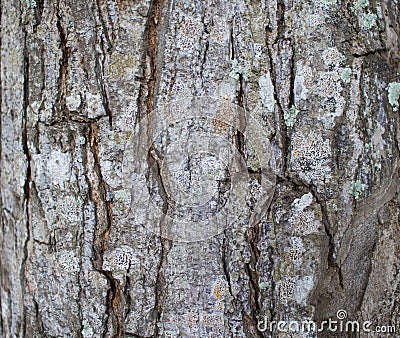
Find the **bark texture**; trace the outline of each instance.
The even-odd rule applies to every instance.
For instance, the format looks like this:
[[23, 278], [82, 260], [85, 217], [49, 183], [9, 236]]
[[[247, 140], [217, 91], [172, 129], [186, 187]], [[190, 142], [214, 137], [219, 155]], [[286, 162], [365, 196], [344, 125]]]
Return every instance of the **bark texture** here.
[[[256, 328], [259, 320], [295, 320], [336, 318], [337, 310], [346, 310], [350, 320], [369, 320], [376, 325], [396, 325], [400, 331], [399, 178], [399, 0], [316, 0], [312, 1], [272, 0], [204, 0], [1, 0], [1, 225], [0, 242], [1, 310], [0, 337], [270, 337]], [[127, 211], [135, 197], [123, 177], [124, 150], [141, 118], [171, 101], [199, 95], [236, 104], [257, 118], [275, 154], [276, 190], [267, 213], [256, 225], [248, 222], [253, 203], [251, 197], [242, 204], [243, 215], [221, 233], [203, 241], [185, 242], [168, 239], [141, 225], [136, 219], [151, 212], [152, 206]], [[157, 167], [157, 155], [149, 154], [149, 190], [162, 197], [164, 181]], [[239, 135], [231, 135], [239, 152], [249, 161], [251, 148]], [[336, 333], [336, 337], [367, 337], [366, 333]], [[250, 178], [257, 182], [257, 169], [249, 172]], [[273, 333], [277, 337], [289, 337], [289, 333]], [[291, 335], [295, 337], [315, 337], [310, 334]]]

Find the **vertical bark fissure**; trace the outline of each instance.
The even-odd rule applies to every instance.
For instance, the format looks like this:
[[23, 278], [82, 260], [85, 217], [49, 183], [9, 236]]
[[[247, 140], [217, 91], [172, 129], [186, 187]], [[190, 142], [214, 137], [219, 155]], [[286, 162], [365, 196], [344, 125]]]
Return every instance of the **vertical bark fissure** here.
[[125, 287], [123, 292], [126, 303], [126, 307], [124, 317], [124, 321], [127, 318], [131, 311], [131, 305], [132, 299], [130, 294], [131, 286], [131, 281], [129, 276], [130, 270], [130, 263], [128, 268], [125, 280]]
[[[97, 176], [98, 184], [96, 188], [89, 180], [90, 197], [96, 206], [96, 224], [100, 224], [105, 223], [103, 228], [96, 228], [93, 244], [94, 261], [93, 265], [96, 270], [105, 276], [109, 283], [110, 287], [107, 293], [107, 312], [116, 326], [114, 337], [123, 337], [124, 327], [122, 309], [121, 289], [119, 281], [113, 277], [113, 273], [102, 269], [103, 257], [107, 247], [107, 243], [112, 227], [112, 203], [106, 199], [107, 185], [102, 175], [98, 145], [97, 125], [91, 124], [89, 128], [89, 147], [94, 159], [94, 170]], [[100, 221], [99, 217], [102, 207], [106, 218]], [[97, 188], [100, 196], [99, 200], [96, 198], [94, 192]], [[105, 337], [108, 329], [106, 325], [104, 335]]]
[[285, 18], [285, 3], [281, 0], [277, 0], [277, 14], [279, 18], [277, 22], [276, 32], [276, 36], [274, 40], [270, 41], [268, 29], [267, 28], [266, 35], [266, 43], [268, 56], [269, 60], [270, 70], [270, 75], [274, 90], [274, 99], [276, 103], [277, 107], [277, 126], [278, 124], [277, 132], [279, 135], [280, 145], [282, 153], [282, 177], [285, 177], [286, 175], [288, 164], [288, 147], [290, 143], [287, 136], [287, 129], [284, 118], [284, 114], [285, 110], [280, 99], [278, 92], [277, 69], [274, 63], [274, 58], [273, 51], [277, 49], [277, 56], [279, 52], [279, 43], [282, 38], [282, 34], [285, 24], [284, 20]]
[[35, 0], [36, 5], [35, 10], [35, 23], [33, 26], [34, 31], [36, 31], [37, 26], [38, 26], [41, 24], [43, 11], [44, 7], [44, 0]]
[[[249, 279], [248, 285], [249, 289], [249, 300], [251, 311], [249, 316], [243, 310], [243, 316], [244, 322], [247, 322], [253, 329], [248, 331], [250, 332], [258, 337], [262, 337], [262, 335], [257, 328], [258, 320], [257, 316], [259, 315], [260, 311], [259, 297], [258, 276], [256, 269], [257, 262], [259, 257], [259, 253], [256, 240], [257, 240], [259, 229], [258, 223], [250, 227], [247, 233], [247, 241], [251, 254], [251, 258], [249, 263], [245, 263], [245, 271]], [[240, 128], [246, 129], [246, 117], [244, 112], [247, 110], [246, 99], [246, 88], [245, 79], [242, 74], [239, 74], [239, 86], [236, 97], [237, 103], [240, 108]], [[235, 139], [236, 147], [245, 161], [246, 158], [246, 142], [244, 134], [242, 132], [236, 131]], [[234, 31], [232, 26], [230, 38], [231, 40], [231, 47], [232, 59], [235, 59], [234, 36]], [[229, 276], [228, 265], [224, 262], [224, 272], [226, 276]], [[228, 281], [229, 288], [231, 288], [230, 281]], [[225, 255], [223, 255], [223, 259], [225, 259]], [[226, 250], [224, 247], [222, 251]]]
[[157, 337], [159, 336], [159, 325], [158, 325], [162, 315], [165, 299], [164, 300], [165, 294], [165, 284], [166, 286], [164, 265], [167, 261], [167, 257], [169, 252], [172, 247], [172, 241], [165, 238], [161, 238], [161, 251], [160, 256], [161, 258], [157, 269], [157, 273], [155, 291], [154, 320], [155, 318], [154, 336]]
[[[207, 58], [207, 54], [209, 50], [209, 43], [208, 38], [206, 38], [204, 48], [202, 45], [203, 50], [200, 49], [199, 52], [200, 65], [199, 76], [201, 80], [202, 89], [203, 91], [204, 85], [204, 66], [206, 62]], [[203, 25], [203, 30], [201, 35], [199, 39], [200, 42], [202, 42], [205, 34], [209, 34], [205, 20], [206, 14], [207, 12], [205, 7], [204, 9], [201, 21]]]
[[[28, 116], [29, 94], [29, 63], [28, 40], [28, 33], [24, 25], [22, 29], [24, 39], [23, 41], [24, 45], [23, 50], [23, 70], [24, 74], [23, 91], [23, 111], [21, 131], [22, 131], [22, 146], [27, 166], [24, 187], [23, 186], [24, 193], [25, 223], [25, 227], [26, 235], [23, 246], [23, 254], [20, 273], [22, 298], [24, 300], [26, 281], [26, 276], [25, 272], [29, 253], [28, 252], [28, 247], [31, 236], [31, 229], [29, 208], [30, 206], [31, 189], [30, 184], [32, 179], [31, 174], [31, 156], [28, 143]], [[26, 309], [23, 304], [22, 317], [22, 331], [24, 337], [26, 334]]]
[[250, 262], [245, 264], [246, 272], [249, 277], [250, 298], [249, 301], [251, 304], [251, 315], [252, 323], [256, 332], [257, 332], [259, 336], [263, 336], [257, 331], [258, 317], [261, 313], [260, 298], [260, 293], [257, 269], [257, 263], [259, 259], [260, 253], [257, 246], [258, 239], [259, 233], [259, 224], [255, 224], [249, 228], [248, 233], [248, 242], [251, 254]]
[[334, 235], [331, 231], [332, 227], [329, 221], [327, 206], [325, 201], [321, 199], [316, 191], [311, 187], [310, 190], [318, 204], [320, 205], [322, 217], [322, 221], [324, 228], [325, 233], [328, 238], [329, 243], [328, 244], [328, 267], [333, 268], [337, 274], [339, 282], [340, 287], [344, 290], [343, 277], [342, 270], [340, 265], [336, 261], [334, 257], [335, 246], [334, 239]]
[[44, 325], [41, 314], [40, 313], [39, 305], [35, 298], [33, 298], [34, 306], [35, 309], [36, 325], [38, 329], [38, 334], [39, 332], [42, 336], [46, 337], [44, 330]]
[[165, 277], [164, 265], [166, 264], [168, 254], [172, 246], [172, 241], [164, 237], [166, 235], [164, 227], [164, 223], [167, 217], [168, 212], [171, 207], [173, 202], [169, 195], [161, 174], [161, 166], [160, 159], [155, 155], [155, 151], [150, 150], [148, 158], [149, 170], [149, 175], [148, 179], [151, 180], [151, 176], [154, 176], [157, 182], [164, 201], [163, 210], [164, 215], [160, 221], [160, 238], [161, 248], [159, 264], [157, 268], [157, 272], [155, 288], [155, 294], [154, 315], [155, 325], [154, 330], [155, 336], [158, 336], [159, 329], [158, 324], [162, 314], [165, 300], [164, 299], [165, 293], [164, 291], [166, 282]]
[[148, 24], [146, 31], [146, 37], [148, 45], [146, 56], [148, 57], [148, 68], [149, 76], [147, 84], [147, 89], [148, 91], [146, 100], [147, 110], [149, 112], [153, 111], [154, 108], [155, 92], [157, 77], [157, 67], [158, 33], [158, 24], [161, 19], [161, 7], [164, 0], [153, 0], [150, 7], [149, 11]]
[[[161, 20], [161, 11], [164, 0], [153, 0], [150, 4], [144, 37], [144, 55], [143, 62], [145, 78], [139, 89], [138, 103], [139, 111], [137, 118], [139, 120], [142, 114], [149, 114], [154, 110], [157, 79], [157, 61], [159, 45], [159, 24]], [[166, 264], [169, 251], [172, 246], [172, 242], [163, 236], [164, 232], [163, 228], [164, 220], [160, 220], [160, 239], [161, 245], [160, 260], [157, 269], [157, 273], [155, 289], [155, 301], [153, 313], [154, 315], [154, 336], [158, 336], [159, 329], [158, 324], [163, 311], [165, 288], [165, 278], [164, 265]], [[154, 158], [154, 152], [151, 143], [153, 131], [152, 121], [150, 119], [147, 128], [147, 132], [149, 151], [147, 159], [149, 167], [149, 174], [154, 174], [160, 188], [165, 194], [167, 198], [167, 194], [164, 183], [161, 176], [159, 164], [156, 158]], [[169, 204], [166, 198], [164, 208], [164, 213], [166, 214]], [[156, 165], [156, 170], [151, 171], [150, 169]], [[146, 98], [143, 96], [147, 92]]]
[[269, 306], [270, 318], [276, 318], [277, 314], [276, 311], [276, 296], [275, 298], [276, 283], [273, 277], [273, 273], [275, 268], [274, 253], [274, 249], [270, 245], [267, 250], [267, 255], [269, 264], [270, 278], [271, 285], [269, 293]]
[[[356, 313], [361, 311], [361, 309], [369, 283], [369, 282], [371, 278], [372, 266], [372, 260], [376, 248], [377, 242], [375, 241], [372, 246], [369, 252], [368, 253], [369, 260], [368, 265], [368, 270], [366, 274], [365, 280], [363, 282], [361, 286], [360, 296], [359, 297], [357, 306], [355, 311]], [[342, 287], [343, 289], [343, 284]]]
[[60, 41], [60, 49], [62, 54], [59, 67], [58, 86], [58, 95], [56, 103], [54, 107], [55, 109], [55, 119], [58, 119], [57, 113], [61, 113], [60, 117], [61, 121], [68, 120], [70, 119], [70, 115], [69, 111], [66, 106], [65, 99], [66, 94], [67, 96], [68, 84], [68, 75], [69, 60], [71, 53], [71, 48], [67, 46], [67, 37], [64, 28], [62, 24], [61, 5], [61, 1], [59, 0], [57, 4], [57, 13], [56, 11], [57, 20], [56, 25], [59, 33]]
[[107, 61], [108, 49], [105, 44], [103, 37], [102, 36], [100, 44], [102, 51], [102, 61], [100, 61], [101, 56], [99, 54], [96, 59], [96, 75], [102, 99], [102, 104], [105, 112], [108, 117], [109, 124], [112, 128], [113, 122], [113, 116], [109, 100], [109, 95], [106, 82], [105, 75], [105, 69]]
[[231, 297], [234, 299], [235, 297], [233, 293], [231, 279], [229, 269], [229, 262], [227, 259], [228, 244], [227, 237], [227, 231], [224, 231], [223, 236], [222, 251], [221, 249], [222, 254], [221, 257], [224, 274], [228, 285], [228, 289]]
[[[259, 296], [258, 277], [256, 267], [259, 256], [256, 240], [258, 236], [259, 227], [258, 224], [249, 228], [247, 235], [247, 240], [251, 254], [250, 262], [244, 264], [246, 273], [249, 279], [248, 285], [249, 289], [249, 298], [248, 300], [251, 305], [251, 312], [249, 316], [243, 311], [242, 313], [244, 321], [253, 329], [248, 331], [250, 332], [258, 337], [262, 337], [262, 335], [257, 328], [258, 320], [257, 316], [260, 312]], [[240, 128], [246, 129], [246, 119], [245, 112], [247, 108], [246, 103], [246, 92], [245, 79], [242, 74], [239, 74], [238, 82], [239, 86], [236, 97], [237, 104], [241, 108], [240, 112], [241, 116], [239, 117], [240, 123]], [[246, 158], [246, 142], [244, 134], [240, 131], [236, 131], [235, 136], [235, 143], [238, 151], [245, 161]], [[230, 33], [231, 56], [232, 60], [236, 58], [235, 51], [235, 45], [233, 23], [232, 25]], [[223, 245], [223, 257], [222, 255], [224, 272], [226, 278], [229, 278], [229, 264], [225, 263], [226, 255], [226, 247]], [[230, 279], [227, 280], [230, 292], [232, 294]], [[223, 244], [226, 242], [225, 238]]]
[[114, 46], [115, 36], [112, 30], [111, 34], [111, 38], [110, 36], [106, 22], [104, 16], [102, 8], [104, 5], [104, 4], [103, 0], [96, 0], [96, 4], [98, 9], [99, 19], [100, 19], [103, 30], [103, 32], [107, 41], [108, 46], [107, 51], [111, 51], [112, 50]]
[[97, 0], [96, 3], [98, 11], [99, 18], [102, 26], [102, 31], [100, 39], [100, 45], [103, 55], [98, 55], [96, 59], [96, 73], [98, 84], [100, 88], [100, 92], [102, 97], [102, 102], [105, 112], [109, 120], [109, 124], [112, 128], [113, 122], [113, 116], [112, 111], [110, 105], [109, 93], [106, 78], [106, 70], [108, 58], [113, 50], [114, 40], [114, 36], [110, 38], [107, 27], [104, 17], [102, 9], [103, 4], [102, 0]]
[[290, 80], [289, 99], [289, 108], [296, 108], [295, 105], [295, 48], [292, 39], [290, 39], [291, 52], [290, 59]]

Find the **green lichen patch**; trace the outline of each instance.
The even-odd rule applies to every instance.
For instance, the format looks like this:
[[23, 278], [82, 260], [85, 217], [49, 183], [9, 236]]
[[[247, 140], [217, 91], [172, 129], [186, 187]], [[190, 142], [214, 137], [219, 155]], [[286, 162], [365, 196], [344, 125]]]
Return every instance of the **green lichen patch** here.
[[29, 9], [37, 8], [36, 7], [37, 5], [35, 0], [26, 0], [26, 4]]
[[370, 29], [376, 25], [377, 15], [373, 13], [369, 12], [363, 14], [362, 26], [367, 29]]
[[334, 5], [338, 2], [335, 0], [321, 0], [319, 1], [325, 5], [332, 6], [330, 5]]
[[82, 323], [83, 328], [81, 332], [83, 337], [87, 338], [92, 337], [93, 337], [94, 331], [92, 327], [90, 327], [89, 323], [85, 318]]
[[271, 283], [269, 282], [261, 282], [259, 285], [259, 289], [262, 291], [268, 289], [271, 285]]
[[358, 200], [361, 194], [365, 189], [365, 185], [359, 180], [356, 181], [351, 183], [350, 188], [350, 194], [357, 200]]
[[350, 69], [352, 68], [346, 68], [344, 69], [343, 70], [341, 76], [342, 81], [345, 83], [350, 83], [352, 70]]
[[362, 9], [363, 8], [365, 8], [369, 6], [369, 0], [361, 0], [354, 2], [354, 3], [351, 8], [352, 11], [355, 12]]
[[390, 83], [388, 89], [388, 97], [390, 105], [392, 106], [394, 111], [397, 111], [399, 107], [400, 87], [400, 83], [398, 82], [392, 82], [394, 83]]
[[240, 79], [240, 75], [243, 79], [247, 80], [247, 77], [243, 70], [239, 64], [237, 59], [233, 59], [231, 62], [231, 71], [229, 74], [230, 77], [236, 80], [238, 80]]
[[284, 112], [284, 117], [285, 123], [287, 127], [293, 127], [296, 121], [297, 117], [299, 111], [294, 107], [296, 106], [292, 106], [288, 111]]

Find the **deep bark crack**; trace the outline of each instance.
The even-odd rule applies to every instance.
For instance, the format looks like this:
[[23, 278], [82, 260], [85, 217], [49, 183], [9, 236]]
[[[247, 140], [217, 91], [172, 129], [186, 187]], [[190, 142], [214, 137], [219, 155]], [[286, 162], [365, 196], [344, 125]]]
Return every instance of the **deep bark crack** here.
[[[21, 284], [22, 299], [24, 299], [26, 283], [25, 271], [29, 254], [28, 251], [28, 247], [31, 235], [31, 229], [29, 208], [30, 206], [31, 189], [30, 185], [32, 180], [31, 169], [31, 155], [28, 143], [28, 116], [29, 94], [29, 66], [28, 41], [28, 33], [25, 27], [23, 29], [24, 38], [23, 61], [24, 76], [23, 89], [23, 109], [22, 124], [21, 128], [22, 132], [22, 146], [27, 164], [25, 183], [23, 188], [24, 194], [24, 202], [26, 222], [26, 236], [23, 247], [23, 258], [22, 258], [20, 274]], [[22, 329], [23, 337], [26, 337], [26, 310], [25, 305], [23, 305], [22, 322]]]
[[[99, 272], [108, 280], [110, 287], [107, 293], [107, 312], [113, 322], [113, 331], [115, 331], [113, 337], [122, 337], [124, 333], [124, 326], [122, 308], [123, 303], [121, 286], [118, 280], [114, 278], [112, 272], [103, 270], [103, 257], [106, 250], [108, 240], [112, 227], [112, 202], [106, 200], [107, 185], [102, 175], [100, 161], [98, 142], [98, 128], [96, 124], [91, 124], [89, 130], [89, 147], [94, 159], [94, 170], [97, 182], [88, 182], [90, 198], [96, 205], [96, 220], [97, 228], [95, 231], [93, 245], [93, 267]], [[104, 335], [107, 333], [108, 327], [106, 324]]]

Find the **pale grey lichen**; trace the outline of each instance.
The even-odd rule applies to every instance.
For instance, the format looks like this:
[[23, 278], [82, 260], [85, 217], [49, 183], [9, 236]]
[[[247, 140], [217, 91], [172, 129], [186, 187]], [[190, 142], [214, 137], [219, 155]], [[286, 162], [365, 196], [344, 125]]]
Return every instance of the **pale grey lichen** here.
[[296, 301], [297, 303], [305, 306], [307, 302], [306, 301], [314, 285], [314, 279], [312, 275], [310, 276], [303, 276], [299, 278], [296, 282], [296, 285], [293, 297]]
[[335, 47], [325, 49], [322, 53], [323, 60], [325, 64], [325, 65], [331, 67], [331, 66], [340, 67], [341, 63], [345, 60], [345, 56]]
[[75, 90], [72, 90], [70, 94], [66, 96], [65, 101], [66, 107], [71, 111], [77, 111], [82, 104], [81, 94], [78, 90], [74, 89]]
[[103, 264], [103, 269], [107, 271], [121, 271], [136, 267], [139, 263], [139, 258], [135, 252], [130, 246], [123, 245], [111, 251], [106, 253], [104, 257]]
[[313, 201], [313, 197], [312, 193], [308, 193], [304, 195], [299, 199], [295, 199], [292, 204], [297, 212], [303, 211], [306, 208], [311, 205], [312, 201]]
[[400, 83], [398, 82], [393, 82], [389, 84], [388, 91], [388, 97], [390, 105], [392, 106], [394, 111], [397, 111], [399, 107], [400, 87]]
[[240, 76], [244, 79], [247, 80], [247, 77], [243, 70], [239, 64], [237, 59], [233, 59], [231, 62], [231, 71], [229, 74], [230, 77], [236, 80], [239, 80]]
[[259, 93], [261, 100], [263, 104], [269, 112], [273, 112], [274, 110], [275, 105], [274, 92], [274, 87], [269, 73], [267, 73], [260, 77], [258, 83], [260, 88]]
[[83, 201], [81, 198], [73, 196], [63, 196], [58, 199], [58, 200], [56, 205], [61, 214], [63, 219], [67, 220], [70, 224], [76, 223], [81, 221], [81, 209], [83, 205]]
[[331, 153], [329, 141], [330, 140], [322, 138], [322, 136], [312, 131], [305, 135], [301, 132], [297, 132], [293, 135], [291, 144], [292, 146], [290, 162], [292, 170], [296, 171], [300, 177], [308, 182], [314, 181], [315, 182], [323, 182], [331, 177], [331, 167], [330, 169]]
[[288, 250], [287, 253], [288, 256], [291, 261], [292, 262], [297, 265], [302, 263], [303, 259], [303, 253], [301, 250], [294, 248], [292, 248]]
[[357, 200], [358, 200], [361, 194], [365, 189], [365, 185], [359, 180], [356, 181], [351, 183], [350, 188], [350, 194]]
[[279, 291], [280, 295], [280, 299], [282, 303], [283, 304], [287, 304], [292, 298], [294, 294], [296, 283], [295, 279], [293, 277], [285, 276], [281, 281]]
[[257, 60], [258, 59], [262, 57], [263, 45], [258, 43], [254, 43], [253, 47], [254, 51], [254, 56]]
[[287, 254], [290, 260], [294, 263], [302, 263], [303, 253], [306, 251], [303, 245], [301, 238], [295, 237], [290, 237], [291, 245], [287, 250]]
[[46, 176], [51, 182], [52, 186], [57, 186], [62, 189], [67, 187], [67, 183], [71, 177], [71, 169], [72, 161], [71, 154], [62, 152], [58, 150], [53, 150], [47, 157], [42, 154], [32, 154], [33, 170], [35, 171], [35, 175], [44, 179]]
[[70, 272], [75, 272], [79, 271], [80, 263], [79, 259], [75, 254], [73, 251], [68, 250], [64, 251], [63, 251], [58, 254], [58, 261], [63, 270], [63, 271]]
[[110, 140], [114, 140], [115, 138], [115, 131], [111, 130], [108, 132], [108, 136]]
[[379, 19], [382, 19], [383, 15], [382, 17], [382, 11], [381, 7], [377, 6], [376, 8], [376, 12]]
[[287, 127], [293, 127], [296, 121], [299, 110], [296, 109], [295, 106], [292, 106], [289, 110], [284, 112], [284, 117], [285, 123]]
[[293, 232], [295, 235], [302, 236], [318, 232], [318, 221], [314, 220], [315, 217], [313, 212], [311, 211], [302, 211], [298, 212], [295, 212], [289, 219], [290, 224], [293, 226]]

